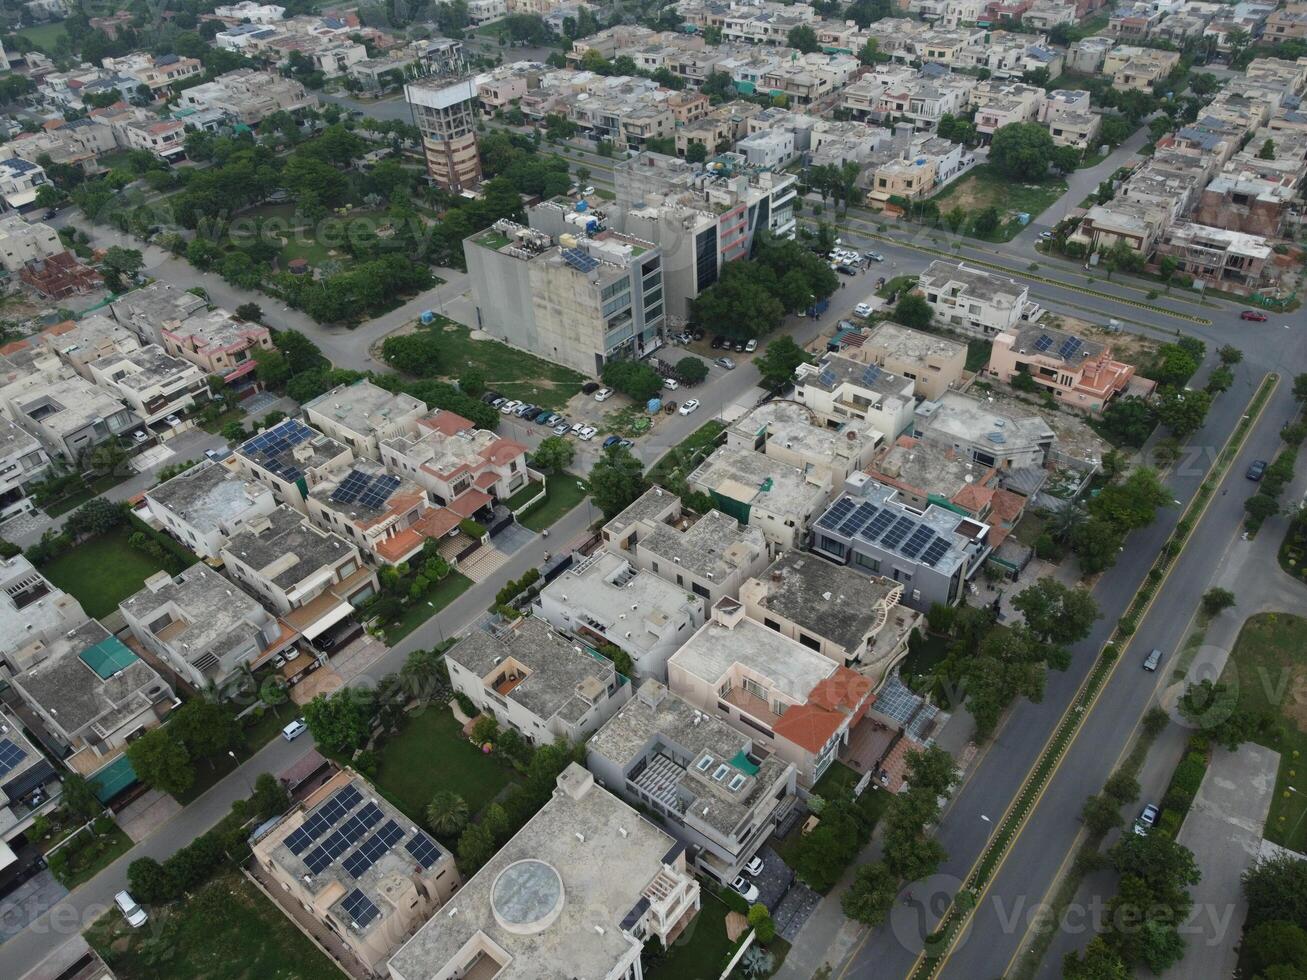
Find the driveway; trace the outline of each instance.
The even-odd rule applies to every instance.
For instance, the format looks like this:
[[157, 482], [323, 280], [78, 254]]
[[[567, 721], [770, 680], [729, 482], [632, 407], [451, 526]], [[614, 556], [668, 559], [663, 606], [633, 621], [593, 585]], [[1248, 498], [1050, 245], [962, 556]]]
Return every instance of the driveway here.
[[43, 870], [3, 898], [0, 908], [0, 944], [20, 933], [68, 894], [68, 890], [60, 884], [48, 870]]

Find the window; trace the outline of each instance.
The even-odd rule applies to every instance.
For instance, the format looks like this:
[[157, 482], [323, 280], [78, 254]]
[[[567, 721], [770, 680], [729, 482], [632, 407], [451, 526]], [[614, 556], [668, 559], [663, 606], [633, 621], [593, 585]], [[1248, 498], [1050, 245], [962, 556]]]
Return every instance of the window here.
[[691, 588], [693, 593], [704, 598], [711, 598], [711, 595], [708, 589], [697, 582], [693, 582]]
[[801, 632], [798, 638], [801, 645], [817, 651], [821, 651], [821, 642], [817, 639]]
[[676, 582], [679, 587], [684, 587], [684, 583], [682, 575], [678, 573], [676, 577]]
[[875, 574], [878, 574], [880, 570], [880, 560], [869, 555], [854, 551], [852, 558], [853, 563], [860, 568]]
[[780, 632], [780, 624], [769, 618], [764, 618], [764, 625], [774, 631]]

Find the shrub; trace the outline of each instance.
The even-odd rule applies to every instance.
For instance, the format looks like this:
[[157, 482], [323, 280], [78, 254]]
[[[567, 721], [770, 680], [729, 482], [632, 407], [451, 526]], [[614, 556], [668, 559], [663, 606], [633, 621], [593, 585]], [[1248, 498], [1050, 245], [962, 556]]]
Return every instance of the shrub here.
[[461, 691], [456, 691], [453, 696], [461, 711], [466, 717], [474, 717], [478, 713], [475, 705], [469, 697]]

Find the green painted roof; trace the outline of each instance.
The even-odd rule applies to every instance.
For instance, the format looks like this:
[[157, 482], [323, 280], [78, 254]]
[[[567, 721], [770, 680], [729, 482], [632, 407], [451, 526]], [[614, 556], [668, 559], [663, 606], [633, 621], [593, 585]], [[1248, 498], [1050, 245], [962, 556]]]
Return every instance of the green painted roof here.
[[730, 764], [735, 768], [751, 776], [755, 775], [759, 772], [760, 767], [749, 760], [747, 755], [742, 749], [730, 760]]
[[135, 783], [138, 778], [127, 755], [123, 754], [93, 775], [89, 780], [97, 798], [102, 803], [106, 803], [120, 792]]
[[115, 636], [111, 636], [78, 654], [85, 664], [96, 672], [100, 678], [106, 680], [125, 669], [139, 658]]

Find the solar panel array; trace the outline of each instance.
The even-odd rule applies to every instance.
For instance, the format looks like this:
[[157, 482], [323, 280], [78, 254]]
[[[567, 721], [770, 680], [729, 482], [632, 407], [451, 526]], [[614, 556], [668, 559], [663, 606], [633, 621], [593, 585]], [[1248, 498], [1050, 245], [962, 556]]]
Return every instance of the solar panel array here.
[[310, 815], [300, 827], [286, 838], [286, 844], [293, 854], [299, 855], [311, 844], [342, 819], [364, 797], [352, 786], [347, 786], [335, 794]]
[[817, 522], [817, 527], [833, 530], [846, 537], [858, 537], [869, 543], [876, 543], [888, 550], [893, 550], [928, 567], [935, 567], [950, 549], [950, 541], [937, 533], [933, 528], [910, 517], [868, 502], [857, 504], [849, 497], [841, 497]]
[[338, 858], [351, 846], [357, 844], [381, 815], [379, 808], [371, 822], [363, 816], [363, 811], [347, 819], [338, 830], [334, 831], [303, 860], [312, 874], [318, 874]]
[[866, 384], [872, 384], [876, 382], [882, 374], [882, 369], [878, 366], [873, 364], [867, 366], [862, 375], [862, 382]]
[[349, 893], [342, 901], [342, 909], [354, 924], [360, 928], [364, 928], [380, 915], [379, 910], [361, 890], [356, 888]]
[[380, 509], [400, 485], [400, 479], [390, 475], [381, 475], [372, 481], [371, 485], [363, 491], [359, 498], [360, 504], [373, 509]]
[[1058, 348], [1058, 355], [1064, 359], [1069, 359], [1077, 353], [1083, 345], [1082, 340], [1077, 337], [1070, 337]]
[[600, 262], [577, 248], [567, 248], [562, 250], [562, 256], [567, 263], [582, 273], [587, 273], [598, 267]]
[[388, 820], [380, 829], [366, 840], [348, 857], [342, 863], [342, 869], [352, 877], [359, 878], [393, 847], [404, 834], [394, 820]]
[[1046, 334], [1041, 334], [1034, 343], [1034, 349], [1038, 352], [1045, 352], [1052, 348], [1053, 342], [1053, 338]]
[[6, 775], [19, 765], [26, 756], [26, 752], [10, 739], [0, 739], [0, 776]]
[[405, 848], [424, 870], [431, 868], [441, 856], [441, 850], [426, 834], [419, 831], [405, 844]]
[[402, 482], [397, 478], [387, 474], [375, 476], [352, 469], [330, 495], [330, 500], [347, 505], [356, 501], [361, 505], [373, 509], [380, 509]]
[[826, 367], [819, 375], [818, 379], [819, 383], [826, 387], [833, 387], [837, 381], [837, 375], [830, 369]]
[[315, 437], [316, 432], [303, 423], [294, 419], [286, 419], [274, 427], [247, 440], [240, 448], [243, 453], [274, 474], [289, 482], [302, 478], [304, 474], [287, 454], [294, 447]]

